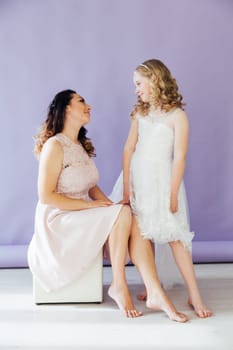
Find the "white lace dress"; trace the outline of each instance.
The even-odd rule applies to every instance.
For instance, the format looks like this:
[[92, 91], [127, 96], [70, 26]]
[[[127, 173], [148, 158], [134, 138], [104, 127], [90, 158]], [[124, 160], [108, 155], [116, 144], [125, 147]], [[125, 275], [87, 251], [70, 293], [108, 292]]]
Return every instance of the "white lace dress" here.
[[[35, 231], [29, 246], [28, 255], [29, 266], [33, 274], [40, 282], [47, 291], [58, 289], [81, 277], [101, 250], [109, 235], [122, 207], [121, 205], [114, 205], [107, 207], [103, 207], [74, 211], [63, 210], [44, 204], [39, 201], [37, 205], [35, 219]], [[76, 144], [61, 133], [54, 136], [60, 143], [64, 151], [63, 166], [59, 178], [56, 191], [68, 197], [89, 200], [88, 193], [89, 189], [95, 186], [98, 181], [98, 172], [94, 163], [80, 144]]]
[[[164, 285], [167, 287], [182, 280], [176, 271], [174, 260], [171, 251], [166, 243], [179, 240], [183, 243], [184, 247], [191, 251], [191, 242], [194, 234], [190, 230], [186, 198], [184, 184], [182, 183], [179, 190], [178, 199], [179, 210], [175, 214], [171, 213], [170, 207], [171, 178], [174, 138], [174, 132], [166, 123], [166, 117], [177, 112], [177, 110], [166, 113], [163, 112], [160, 117], [157, 113], [146, 116], [137, 116], [138, 126], [138, 140], [135, 151], [132, 156], [130, 178], [130, 199], [133, 212], [137, 219], [142, 236], [146, 239], [152, 240], [156, 245], [156, 257], [158, 270], [160, 270], [160, 277]], [[122, 173], [116, 183], [110, 197], [113, 200], [117, 200], [122, 194]]]

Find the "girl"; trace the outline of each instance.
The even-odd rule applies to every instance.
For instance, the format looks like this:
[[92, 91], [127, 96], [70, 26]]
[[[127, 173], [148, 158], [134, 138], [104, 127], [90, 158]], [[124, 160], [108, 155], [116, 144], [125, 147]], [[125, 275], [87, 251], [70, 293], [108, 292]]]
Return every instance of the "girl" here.
[[[144, 239], [149, 240], [157, 244], [169, 243], [177, 265], [188, 288], [189, 294], [188, 304], [194, 308], [197, 315], [202, 318], [208, 317], [213, 314], [204, 304], [201, 298], [196, 279], [190, 251], [193, 234], [189, 229], [186, 207], [184, 186], [182, 181], [184, 172], [188, 141], [188, 120], [183, 108], [184, 104], [176, 82], [167, 67], [159, 60], [151, 59], [138, 66], [134, 73], [134, 83], [136, 87], [136, 93], [138, 100], [131, 114], [132, 121], [129, 135], [124, 148], [123, 157], [123, 203], [130, 203], [134, 215], [132, 235], [141, 235]], [[148, 305], [148, 294], [140, 295], [141, 299], [147, 299]]]

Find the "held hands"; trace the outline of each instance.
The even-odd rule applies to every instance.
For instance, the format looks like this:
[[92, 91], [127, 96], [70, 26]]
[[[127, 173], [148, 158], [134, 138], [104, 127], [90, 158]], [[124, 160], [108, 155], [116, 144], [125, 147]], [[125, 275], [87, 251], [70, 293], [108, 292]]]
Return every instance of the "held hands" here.
[[130, 205], [130, 198], [129, 191], [124, 191], [123, 195], [123, 199], [118, 203], [121, 204]]
[[171, 194], [170, 201], [170, 210], [172, 213], [176, 213], [178, 210], [178, 200], [177, 195], [173, 194]]
[[117, 203], [119, 204], [130, 205], [130, 200], [127, 198], [123, 198], [122, 200]]

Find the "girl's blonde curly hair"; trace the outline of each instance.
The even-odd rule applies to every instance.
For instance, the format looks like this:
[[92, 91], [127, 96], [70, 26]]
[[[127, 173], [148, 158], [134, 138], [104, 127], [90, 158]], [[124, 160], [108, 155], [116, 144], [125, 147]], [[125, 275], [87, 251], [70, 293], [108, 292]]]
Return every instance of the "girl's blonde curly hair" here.
[[133, 111], [131, 113], [131, 117], [133, 117], [138, 113], [144, 116], [148, 114], [151, 107], [158, 108], [166, 112], [178, 107], [182, 109], [184, 108], [185, 103], [181, 101], [184, 99], [178, 90], [178, 86], [176, 80], [172, 76], [168, 68], [159, 60], [155, 59], [151, 59], [144, 62], [137, 67], [135, 71], [144, 77], [148, 78], [150, 82], [151, 88], [151, 95], [150, 102], [143, 102], [139, 96], [138, 100], [134, 107]]

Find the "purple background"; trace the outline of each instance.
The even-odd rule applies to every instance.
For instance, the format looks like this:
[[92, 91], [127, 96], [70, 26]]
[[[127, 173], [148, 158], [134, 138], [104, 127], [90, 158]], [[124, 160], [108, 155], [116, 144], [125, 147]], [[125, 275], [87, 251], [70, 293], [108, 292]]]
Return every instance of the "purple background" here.
[[58, 91], [68, 88], [76, 89], [93, 106], [91, 123], [88, 127], [89, 135], [93, 140], [97, 150], [96, 162], [101, 174], [100, 186], [109, 194], [121, 169], [121, 153], [129, 128], [129, 114], [135, 101], [132, 75], [135, 67], [141, 62], [150, 58], [159, 58], [168, 66], [178, 82], [187, 105], [191, 131], [185, 179], [189, 203], [192, 229], [196, 232], [193, 249], [193, 256], [195, 262], [233, 261], [233, 200], [232, 189], [233, 167], [233, 122], [232, 118], [233, 98], [233, 67], [232, 63], [233, 47], [233, 2], [229, 0], [92, 0], [35, 1], [27, 0], [0, 0], [0, 91], [1, 121], [0, 154], [1, 159], [0, 242], [0, 267], [27, 266], [26, 257], [27, 246], [33, 233], [34, 212], [37, 200], [37, 162], [32, 154], [33, 144], [32, 137], [45, 117], [48, 104]]

